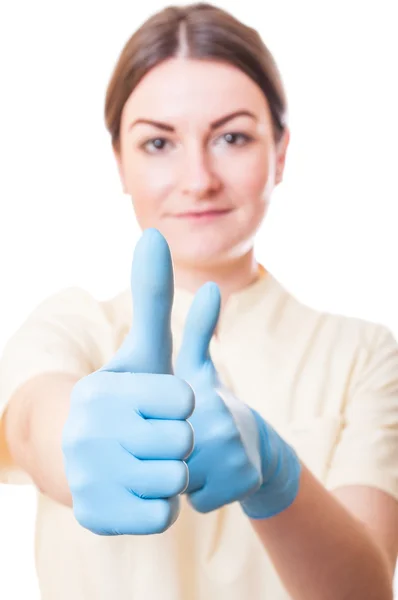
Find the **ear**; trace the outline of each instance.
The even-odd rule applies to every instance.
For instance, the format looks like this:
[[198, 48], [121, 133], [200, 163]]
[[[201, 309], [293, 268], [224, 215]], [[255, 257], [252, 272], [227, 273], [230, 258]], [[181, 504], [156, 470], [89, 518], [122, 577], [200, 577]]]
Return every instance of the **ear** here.
[[286, 126], [284, 133], [282, 137], [278, 143], [276, 147], [276, 161], [275, 182], [275, 186], [282, 182], [285, 165], [287, 151], [290, 139], [290, 129]]
[[114, 146], [112, 147], [117, 166], [122, 186], [123, 193], [127, 193], [123, 166], [122, 162], [120, 149]]

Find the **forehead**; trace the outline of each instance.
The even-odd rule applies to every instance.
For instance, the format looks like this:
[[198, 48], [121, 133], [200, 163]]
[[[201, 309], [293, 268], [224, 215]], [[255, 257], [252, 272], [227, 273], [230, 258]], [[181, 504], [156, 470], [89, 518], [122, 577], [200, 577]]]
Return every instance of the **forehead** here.
[[182, 121], [186, 118], [192, 119], [196, 117], [202, 120], [211, 120], [229, 112], [242, 109], [250, 109], [256, 112], [260, 117], [268, 112], [266, 100], [261, 90], [250, 77], [240, 70], [232, 65], [220, 62], [186, 59], [169, 59], [152, 69], [141, 81], [129, 97], [124, 108], [124, 120], [139, 117], [157, 118], [165, 120]]

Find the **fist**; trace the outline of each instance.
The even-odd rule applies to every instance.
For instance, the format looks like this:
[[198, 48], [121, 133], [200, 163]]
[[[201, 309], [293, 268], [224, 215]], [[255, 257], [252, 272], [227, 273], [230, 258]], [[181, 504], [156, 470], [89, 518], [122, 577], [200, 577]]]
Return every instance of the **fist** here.
[[72, 390], [69, 413], [63, 432], [62, 446], [66, 476], [72, 496], [74, 516], [82, 526], [97, 534], [108, 535], [131, 534], [151, 534], [163, 532], [176, 520], [179, 510], [179, 496], [188, 486], [188, 469], [185, 461], [193, 449], [193, 431], [188, 419], [194, 410], [194, 397], [192, 389], [186, 382], [174, 376], [171, 368], [172, 342], [170, 321], [173, 299], [173, 271], [168, 245], [159, 232], [150, 229], [145, 232], [136, 247], [131, 273], [131, 284], [134, 312], [133, 324], [120, 349], [107, 365], [79, 381]]
[[203, 286], [196, 295], [189, 313], [183, 339], [176, 366], [176, 373], [190, 383], [194, 390], [196, 399], [196, 406], [190, 421], [195, 431], [195, 447], [187, 462], [189, 469], [189, 485], [186, 491], [194, 508], [201, 512], [207, 512], [251, 495], [260, 487], [263, 481], [262, 476], [259, 433], [254, 414], [245, 404], [237, 399], [222, 386], [210, 356], [209, 347], [219, 316], [220, 306], [220, 296], [218, 288], [214, 283], [208, 283]]
[[194, 508], [201, 512], [207, 512], [238, 500], [246, 515], [255, 519], [263, 519], [276, 515], [292, 504], [298, 494], [301, 470], [301, 463], [295, 452], [260, 415], [222, 386], [209, 353], [209, 345], [219, 316], [220, 298], [218, 287], [210, 283], [202, 287], [196, 295], [188, 317], [182, 345], [176, 367], [176, 373], [191, 384], [195, 392], [196, 404], [194, 412], [190, 419], [195, 431], [195, 447], [187, 462], [189, 469], [189, 484], [186, 491]]

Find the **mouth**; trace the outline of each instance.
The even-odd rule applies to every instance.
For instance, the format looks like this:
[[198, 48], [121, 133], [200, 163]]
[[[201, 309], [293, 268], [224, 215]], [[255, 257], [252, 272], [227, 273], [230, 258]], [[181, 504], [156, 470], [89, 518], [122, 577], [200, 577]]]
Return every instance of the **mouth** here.
[[207, 221], [216, 219], [226, 215], [233, 211], [231, 209], [211, 209], [213, 210], [197, 211], [189, 211], [181, 213], [178, 213], [174, 215], [177, 219], [184, 219], [196, 221]]

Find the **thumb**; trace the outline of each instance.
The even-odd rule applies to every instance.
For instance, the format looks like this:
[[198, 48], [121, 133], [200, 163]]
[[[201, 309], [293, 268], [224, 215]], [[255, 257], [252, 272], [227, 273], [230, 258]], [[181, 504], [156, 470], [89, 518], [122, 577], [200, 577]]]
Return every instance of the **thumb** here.
[[176, 363], [176, 374], [180, 377], [188, 381], [192, 379], [206, 362], [210, 362], [209, 346], [219, 319], [221, 300], [220, 292], [218, 287], [215, 283], [209, 282], [200, 288], [195, 296], [187, 317], [181, 348]]
[[134, 254], [131, 272], [131, 285], [133, 308], [133, 322], [130, 330], [121, 346], [115, 355], [103, 370], [119, 372], [131, 372], [171, 374], [172, 347], [171, 318], [174, 291], [173, 270], [169, 247], [164, 237], [155, 229], [146, 229], [137, 244]]

